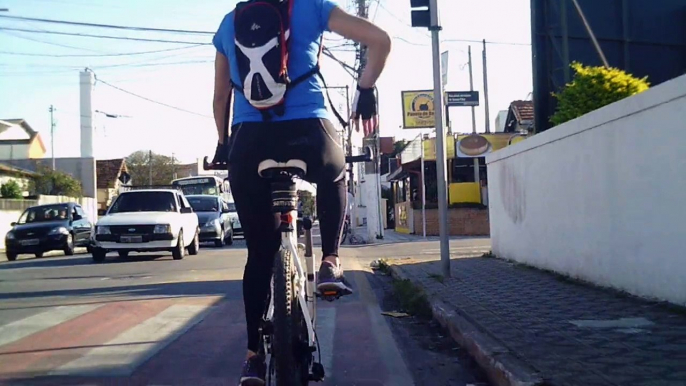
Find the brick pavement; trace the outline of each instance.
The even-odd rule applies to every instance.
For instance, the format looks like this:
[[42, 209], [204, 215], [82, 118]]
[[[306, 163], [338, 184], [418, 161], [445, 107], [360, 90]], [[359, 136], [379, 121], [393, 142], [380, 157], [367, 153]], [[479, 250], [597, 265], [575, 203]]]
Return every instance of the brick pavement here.
[[647, 301], [617, 292], [580, 283], [560, 276], [496, 258], [468, 257], [452, 259], [452, 278], [442, 280], [439, 262], [426, 259], [396, 260], [391, 264], [394, 276], [409, 279], [420, 286], [429, 297], [435, 315], [451, 332], [458, 342], [467, 347], [498, 385], [558, 385], [673, 386], [686, 385], [686, 312], [682, 308]]

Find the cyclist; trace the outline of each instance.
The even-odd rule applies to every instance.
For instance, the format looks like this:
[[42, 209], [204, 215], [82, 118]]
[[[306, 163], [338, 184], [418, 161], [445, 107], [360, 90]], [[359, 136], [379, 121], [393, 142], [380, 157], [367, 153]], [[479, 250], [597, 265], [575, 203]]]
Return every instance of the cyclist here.
[[[358, 132], [361, 118], [365, 135], [373, 134], [378, 128], [375, 84], [383, 69], [390, 51], [391, 41], [387, 33], [368, 21], [346, 13], [332, 0], [272, 0], [259, 14], [259, 0], [252, 0], [249, 7], [241, 8], [242, 2], [223, 19], [213, 39], [217, 51], [215, 61], [214, 115], [219, 139], [213, 163], [228, 160], [230, 181], [237, 211], [243, 227], [248, 250], [248, 257], [243, 276], [243, 292], [247, 326], [248, 351], [241, 375], [241, 385], [264, 385], [266, 369], [264, 358], [258, 355], [259, 327], [269, 294], [273, 262], [280, 245], [280, 235], [275, 226], [269, 182], [258, 175], [257, 170], [259, 162], [270, 158], [281, 162], [291, 159], [301, 159], [307, 163], [306, 180], [317, 184], [317, 212], [319, 216], [322, 245], [322, 261], [318, 275], [317, 290], [336, 289], [347, 295], [352, 292], [345, 280], [338, 255], [338, 250], [346, 203], [345, 172], [345, 155], [325, 102], [318, 66], [323, 34], [328, 30], [367, 46], [367, 65], [359, 79], [353, 105], [353, 121]], [[284, 5], [291, 17], [268, 19], [272, 11]], [[284, 97], [280, 92], [285, 73], [293, 81]], [[269, 54], [288, 65], [274, 71]], [[234, 92], [232, 121], [230, 135], [226, 134], [230, 112], [232, 90]], [[274, 21], [289, 25], [267, 26]], [[287, 45], [281, 39], [290, 39]]]

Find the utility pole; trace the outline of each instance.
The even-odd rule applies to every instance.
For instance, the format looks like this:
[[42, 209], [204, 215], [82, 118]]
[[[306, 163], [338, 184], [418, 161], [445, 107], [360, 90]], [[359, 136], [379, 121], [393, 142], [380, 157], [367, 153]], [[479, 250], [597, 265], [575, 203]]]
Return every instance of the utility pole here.
[[[468, 46], [468, 53], [469, 63], [468, 61], [469, 71], [470, 91], [474, 91], [473, 84], [473, 71], [471, 51], [471, 46]], [[474, 171], [474, 176], [475, 182], [480, 183], [479, 162], [478, 156], [473, 159]], [[472, 124], [472, 133], [475, 134], [477, 133], [476, 124], [475, 110], [475, 106], [471, 106]]]
[[487, 73], [487, 64], [486, 45], [486, 41], [484, 38], [483, 43], [483, 66], [484, 88], [484, 92], [485, 120], [486, 118], [485, 125], [485, 129], [486, 133], [490, 133], [490, 129], [489, 106], [488, 90]]
[[149, 186], [152, 186], [153, 168], [153, 154], [152, 150], [149, 150]]
[[56, 169], [55, 153], [54, 146], [55, 139], [54, 138], [54, 132], [56, 124], [55, 125], [54, 118], [54, 111], [56, 110], [52, 104], [49, 109], [50, 114], [51, 126], [51, 154], [52, 170], [55, 171]]
[[441, 263], [443, 276], [447, 278], [451, 277], [448, 229], [448, 217], [447, 176], [446, 135], [444, 118], [442, 80], [441, 63], [440, 56], [441, 52], [440, 45], [440, 30], [442, 29], [439, 23], [438, 0], [431, 0], [429, 8], [430, 14], [430, 29], [432, 37], [433, 74], [434, 86], [434, 97], [436, 132], [436, 143], [437, 187]]
[[176, 167], [175, 160], [175, 153], [172, 153], [171, 161], [172, 165], [172, 173], [173, 171], [172, 179], [177, 179]]

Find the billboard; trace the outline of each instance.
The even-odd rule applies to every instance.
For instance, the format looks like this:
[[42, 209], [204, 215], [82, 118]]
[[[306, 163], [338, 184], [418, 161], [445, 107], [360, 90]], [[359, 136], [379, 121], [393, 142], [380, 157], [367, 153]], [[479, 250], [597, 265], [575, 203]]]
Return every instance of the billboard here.
[[435, 128], [435, 108], [433, 90], [420, 90], [418, 91], [401, 91], [402, 104], [403, 124], [404, 129]]
[[[638, 77], [647, 76], [651, 87], [686, 73], [686, 0], [661, 0], [657, 1], [635, 0], [577, 0], [610, 65], [626, 71]], [[532, 45], [535, 118], [535, 128], [538, 133], [551, 127], [549, 117], [554, 113], [556, 105], [551, 93], [559, 91], [574, 75], [568, 64], [576, 60], [586, 65], [602, 65], [600, 58], [571, 0], [531, 0], [532, 24]]]

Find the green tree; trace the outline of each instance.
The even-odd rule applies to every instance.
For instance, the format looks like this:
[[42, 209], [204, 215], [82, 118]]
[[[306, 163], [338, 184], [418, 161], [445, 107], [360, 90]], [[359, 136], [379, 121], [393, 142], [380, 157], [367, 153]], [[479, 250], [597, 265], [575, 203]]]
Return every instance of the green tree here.
[[0, 187], [0, 193], [3, 198], [10, 199], [20, 199], [23, 197], [22, 193], [22, 189], [18, 183], [14, 180], [10, 180], [6, 183]]
[[[171, 158], [164, 155], [157, 154], [153, 152], [151, 159], [149, 151], [140, 150], [135, 152], [128, 156], [126, 160], [129, 173], [131, 177], [131, 182], [133, 186], [162, 185], [169, 185], [173, 178], [174, 166]], [[152, 182], [150, 182], [150, 171], [152, 165]]]
[[314, 195], [310, 191], [304, 190], [298, 190], [298, 196], [303, 205], [303, 216], [312, 216], [315, 214], [316, 206], [316, 201]]
[[571, 66], [575, 73], [572, 82], [567, 84], [561, 93], [552, 93], [558, 102], [555, 114], [549, 119], [553, 125], [558, 125], [576, 118], [607, 105], [647, 90], [650, 85], [646, 77], [639, 79], [617, 68], [612, 68], [585, 66], [575, 61]]
[[42, 166], [39, 166], [38, 171], [39, 175], [32, 181], [32, 189], [36, 194], [51, 195], [58, 195], [72, 197], [82, 197], [82, 187], [81, 182], [70, 175], [66, 173]]

